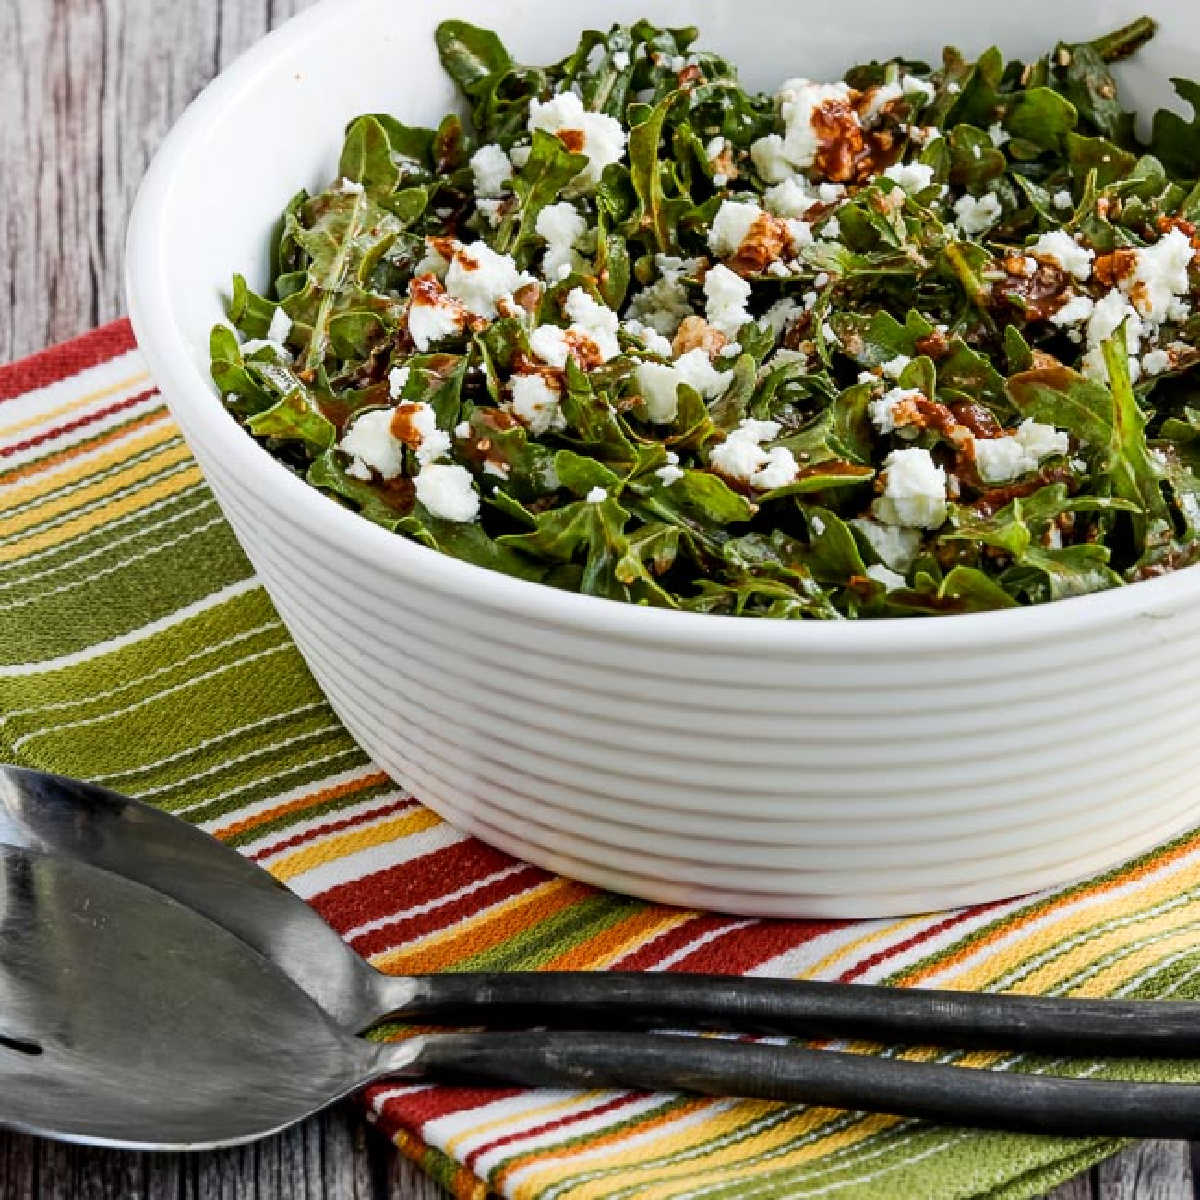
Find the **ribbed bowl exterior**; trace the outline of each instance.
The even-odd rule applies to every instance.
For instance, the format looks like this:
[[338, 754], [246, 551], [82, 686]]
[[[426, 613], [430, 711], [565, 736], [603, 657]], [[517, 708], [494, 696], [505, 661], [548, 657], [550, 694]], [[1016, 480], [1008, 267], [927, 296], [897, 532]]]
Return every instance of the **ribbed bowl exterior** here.
[[[1200, 575], [1196, 569], [1121, 591], [1033, 610], [912, 622], [779, 624], [643, 610], [553, 592], [449, 560], [372, 526], [303, 485], [257, 447], [226, 413], [204, 379], [203, 322], [219, 298], [193, 303], [192, 260], [176, 253], [181, 229], [198, 229], [199, 252], [228, 256], [180, 181], [206, 170], [218, 177], [237, 144], [221, 122], [254, 125], [251, 100], [265, 73], [290, 74], [314, 44], [334, 45], [346, 15], [362, 10], [395, 22], [395, 7], [376, 0], [319, 6], [238, 64], [185, 116], [144, 186], [130, 237], [130, 302], [143, 351], [224, 511], [319, 683], [353, 736], [379, 764], [453, 824], [531, 862], [598, 885], [661, 901], [755, 915], [880, 916], [986, 901], [1084, 876], [1179, 832], [1200, 812], [1200, 742], [1194, 730], [1200, 703]], [[341, 78], [313, 102], [359, 112], [376, 84]], [[422, 39], [440, 6], [406, 6], [405, 20]], [[463, 0], [462, 15], [487, 20], [481, 0]], [[281, 186], [259, 205], [269, 212], [289, 190]], [[732, 30], [729, 5], [710, 5]], [[267, 222], [241, 216], [259, 238]], [[1068, 6], [1084, 22], [1083, 1]]]

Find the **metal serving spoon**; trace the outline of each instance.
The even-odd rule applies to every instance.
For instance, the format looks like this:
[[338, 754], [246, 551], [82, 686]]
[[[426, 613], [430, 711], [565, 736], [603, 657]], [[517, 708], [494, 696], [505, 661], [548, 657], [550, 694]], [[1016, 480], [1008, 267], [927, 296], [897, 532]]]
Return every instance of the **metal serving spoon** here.
[[188, 1150], [251, 1141], [301, 1120], [366, 1083], [382, 1079], [508, 1082], [512, 1084], [678, 1090], [814, 1103], [1043, 1133], [1186, 1137], [1200, 1129], [1200, 1087], [1061, 1079], [719, 1039], [635, 1033], [437, 1033], [394, 1044], [375, 1044], [348, 1034], [282, 972], [229, 931], [158, 891], [73, 860], [3, 845], [0, 849], [0, 1124], [62, 1139], [159, 1150]]
[[160, 892], [74, 860], [0, 846], [0, 1124], [62, 1139], [128, 1147], [180, 1150], [235, 1144], [268, 1135], [304, 1118], [364, 1084], [385, 1078], [487, 1081], [589, 1088], [673, 1089], [870, 1109], [932, 1119], [1053, 1133], [1183, 1137], [1200, 1130], [1200, 1088], [1182, 1085], [1109, 1082], [999, 1073], [834, 1052], [675, 1035], [555, 1033], [455, 1033], [424, 1035], [396, 1044], [375, 1044], [347, 1034], [283, 973], [234, 934]]
[[846, 1036], [876, 1041], [1019, 1049], [1064, 1054], [1200, 1056], [1200, 1002], [1065, 999], [848, 985], [819, 982], [660, 973], [454, 973], [414, 977], [385, 975], [372, 968], [306, 904], [258, 866], [187, 822], [117, 793], [62, 776], [0, 765], [0, 843], [64, 855], [157, 889], [231, 931], [287, 974], [337, 1023], [356, 1032], [388, 1019], [427, 1024], [624, 1030], [655, 1027], [724, 1029], [805, 1037]]

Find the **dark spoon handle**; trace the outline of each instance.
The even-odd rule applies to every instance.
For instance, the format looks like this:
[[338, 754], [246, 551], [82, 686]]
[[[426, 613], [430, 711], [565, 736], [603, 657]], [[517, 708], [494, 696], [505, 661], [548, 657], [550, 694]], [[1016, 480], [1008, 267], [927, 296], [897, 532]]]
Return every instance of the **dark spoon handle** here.
[[701, 1028], [805, 1037], [842, 1036], [874, 1041], [1039, 1051], [1052, 1053], [1200, 1057], [1200, 1002], [1087, 1000], [912, 989], [802, 981], [676, 974], [530, 972], [526, 973], [467, 973], [421, 976], [407, 981], [405, 1002], [392, 1016], [412, 1023], [591, 1029]]
[[407, 1077], [477, 1085], [484, 1082], [591, 1089], [628, 1088], [641, 1091], [676, 1090], [712, 1095], [749, 1097], [886, 1113], [954, 1124], [1056, 1135], [1194, 1138], [1200, 1131], [1200, 1087], [1189, 1085], [1074, 1079], [920, 1063], [837, 1052], [674, 1035], [551, 1033], [437, 1033], [408, 1044], [400, 1073]]

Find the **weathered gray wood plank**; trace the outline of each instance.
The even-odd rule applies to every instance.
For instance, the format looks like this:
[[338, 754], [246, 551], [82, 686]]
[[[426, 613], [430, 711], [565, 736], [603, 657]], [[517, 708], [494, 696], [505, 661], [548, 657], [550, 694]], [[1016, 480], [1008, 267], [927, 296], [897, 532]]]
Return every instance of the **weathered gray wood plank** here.
[[[167, 128], [205, 83], [262, 33], [305, 6], [311, 0], [4, 0], [0, 7], [0, 131], [0, 361], [10, 360], [119, 316], [124, 310], [121, 266], [125, 221], [144, 168]], [[432, 1200], [442, 1193], [365, 1125], [355, 1108], [348, 1106], [252, 1148], [194, 1156], [140, 1155], [58, 1146], [0, 1132], [0, 1199], [5, 1200], [317, 1200]], [[1053, 1193], [1055, 1200], [1177, 1199], [1193, 1195], [1188, 1149], [1180, 1143], [1153, 1142], [1136, 1148]]]
[[1132, 1196], [1140, 1200], [1176, 1200], [1181, 1196], [1190, 1196], [1194, 1194], [1191, 1164], [1188, 1143], [1177, 1141], [1149, 1141], [1131, 1147], [1124, 1153], [1099, 1165], [1096, 1170], [1097, 1180], [1097, 1200], [1126, 1200]]

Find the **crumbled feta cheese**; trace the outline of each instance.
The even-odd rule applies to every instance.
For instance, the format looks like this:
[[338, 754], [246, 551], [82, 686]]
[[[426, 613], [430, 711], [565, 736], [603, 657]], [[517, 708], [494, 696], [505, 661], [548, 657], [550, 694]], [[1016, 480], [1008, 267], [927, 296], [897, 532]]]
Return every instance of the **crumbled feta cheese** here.
[[587, 230], [586, 221], [569, 202], [563, 201], [543, 208], [538, 215], [535, 224], [535, 232], [547, 242], [542, 269], [546, 280], [554, 281], [582, 268], [583, 264], [582, 258], [573, 248]]
[[1121, 281], [1122, 290], [1131, 296], [1134, 306], [1144, 318], [1157, 324], [1166, 319], [1173, 299], [1189, 292], [1188, 269], [1195, 252], [1188, 237], [1178, 227], [1172, 229], [1152, 245], [1134, 251], [1134, 271]]
[[1000, 122], [997, 121], [990, 125], [987, 131], [993, 146], [999, 148], [1011, 140], [1011, 136], [1004, 129]]
[[724, 173], [715, 173], [712, 177], [712, 182], [715, 187], [724, 187], [728, 182], [728, 175]]
[[404, 420], [400, 439], [413, 449], [418, 461], [423, 464], [438, 459], [449, 452], [451, 445], [449, 436], [438, 428], [436, 414], [431, 405], [424, 402], [408, 403], [392, 413], [394, 430], [396, 411], [403, 414]]
[[1172, 365], [1172, 357], [1167, 351], [1160, 348], [1157, 348], [1146, 353], [1141, 360], [1143, 370], [1146, 376], [1152, 376], [1161, 374], [1171, 369]]
[[993, 226], [1002, 217], [1002, 207], [996, 196], [989, 192], [980, 197], [976, 197], [968, 193], [959, 198], [954, 205], [957, 226], [963, 232], [969, 235], [981, 234]]
[[601, 113], [586, 111], [579, 96], [568, 90], [555, 95], [544, 103], [535, 99], [531, 101], [528, 127], [531, 131], [539, 129], [554, 134], [567, 130], [579, 131], [582, 135], [581, 153], [588, 159], [587, 165], [573, 181], [573, 187], [579, 191], [592, 190], [597, 186], [604, 168], [608, 165], [619, 161], [625, 152], [626, 134], [620, 122], [615, 118]]
[[494, 476], [504, 480], [508, 479], [511, 471], [510, 465], [505, 462], [490, 459], [486, 459], [483, 464], [482, 469], [482, 474]]
[[1049, 317], [1051, 323], [1061, 328], [1079, 324], [1087, 320], [1092, 314], [1094, 307], [1094, 301], [1086, 295], [1075, 295]]
[[[812, 166], [820, 146], [820, 142], [812, 119], [827, 102], [834, 101], [849, 105], [850, 89], [845, 82], [817, 83], [799, 78], [785, 81], [777, 95], [780, 114], [785, 126], [782, 152], [795, 167], [807, 168]], [[852, 113], [854, 122], [858, 122], [858, 116]]]
[[840, 226], [840, 222], [836, 216], [830, 216], [824, 223], [821, 230], [821, 236], [825, 239], [835, 239], [839, 237], [841, 232]]
[[560, 399], [559, 393], [539, 374], [513, 375], [510, 381], [510, 388], [512, 411], [528, 428], [534, 435], [541, 435], [562, 423], [562, 415], [559, 407]]
[[777, 422], [743, 419], [737, 428], [727, 435], [726, 440], [712, 450], [710, 454], [710, 465], [724, 475], [747, 482], [757, 473], [767, 468], [771, 460], [768, 453], [763, 450], [760, 443], [778, 436], [781, 427]]
[[814, 239], [811, 227], [807, 222], [793, 218], [786, 218], [784, 222], [789, 241], [789, 252], [795, 254], [804, 246], [812, 244]]
[[678, 411], [677, 389], [682, 380], [680, 374], [673, 366], [651, 362], [640, 362], [635, 369], [636, 382], [650, 421], [656, 424], [665, 424], [674, 421]]
[[786, 297], [775, 302], [763, 315], [758, 318], [757, 324], [762, 328], [770, 328], [773, 334], [777, 337], [781, 336], [794, 321], [806, 311], [805, 307]]
[[726, 359], [730, 359], [738, 357], [742, 352], [742, 347], [740, 343], [736, 342], [729, 342], [719, 352], [720, 357]]
[[787, 265], [781, 260], [775, 260], [767, 265], [767, 274], [777, 278], [785, 278], [790, 277], [791, 273]]
[[444, 280], [449, 267], [449, 261], [435, 247], [429, 239], [427, 239], [425, 253], [414, 269], [414, 278], [427, 274], [432, 274], [440, 280]]
[[462, 523], [475, 520], [479, 511], [479, 500], [470, 471], [459, 465], [430, 463], [422, 467], [414, 480], [416, 498], [430, 514], [437, 518]]
[[389, 395], [394, 400], [399, 400], [410, 375], [410, 368], [406, 366], [394, 367], [389, 371], [388, 379], [389, 385]]
[[621, 353], [617, 338], [618, 322], [617, 312], [598, 302], [584, 289], [578, 287], [571, 290], [566, 297], [565, 308], [568, 317], [572, 320], [571, 331], [587, 337], [596, 345], [603, 361], [607, 361]]
[[751, 475], [749, 482], [755, 488], [766, 491], [787, 486], [796, 480], [799, 468], [791, 451], [785, 447], [776, 447], [767, 452], [765, 465]]
[[569, 353], [569, 346], [563, 329], [550, 325], [542, 325], [535, 328], [529, 335], [530, 347], [534, 354], [543, 361], [560, 369], [565, 367]]
[[684, 471], [675, 464], [669, 463], [668, 464], [655, 470], [655, 474], [665, 488], [671, 486], [684, 476]]
[[855, 518], [849, 523], [861, 532], [872, 549], [885, 565], [899, 572], [906, 572], [915, 560], [920, 547], [921, 536], [917, 530], [895, 525], [883, 524], [871, 518]]
[[1092, 313], [1087, 325], [1087, 341], [1090, 348], [1099, 349], [1123, 323], [1128, 322], [1126, 329], [1127, 348], [1131, 353], [1137, 350], [1141, 336], [1145, 330], [1143, 322], [1120, 290], [1113, 289], [1094, 304]]
[[753, 164], [765, 182], [772, 184], [780, 183], [792, 176], [793, 168], [784, 150], [784, 139], [778, 134], [769, 134], [751, 143], [750, 148], [750, 156]]
[[868, 408], [869, 418], [881, 434], [889, 434], [901, 427], [906, 422], [898, 422], [897, 418], [903, 407], [923, 395], [918, 389], [892, 388], [881, 397], [870, 402]]
[[489, 226], [496, 228], [502, 219], [503, 211], [507, 201], [503, 199], [495, 199], [481, 198], [476, 201], [476, 206], [479, 212], [482, 213]]
[[622, 71], [627, 70], [631, 64], [630, 53], [625, 50], [618, 50], [612, 54], [612, 61], [613, 65], [617, 70]]
[[708, 236], [708, 244], [711, 251], [720, 258], [735, 255], [755, 223], [762, 214], [762, 210], [755, 204], [729, 200], [724, 200], [720, 206], [713, 220]]
[[416, 286], [420, 280], [414, 280], [410, 285], [410, 303], [407, 316], [409, 332], [417, 349], [424, 352], [434, 343], [461, 333], [465, 327], [467, 316], [466, 309], [460, 301], [448, 295], [443, 290]]
[[267, 340], [282, 347], [291, 331], [293, 323], [291, 319], [282, 307], [275, 307], [267, 332]]
[[720, 157], [724, 151], [727, 145], [727, 140], [724, 136], [718, 135], [709, 140], [705, 147], [705, 156], [710, 161], [714, 160]]
[[512, 165], [508, 155], [498, 144], [486, 144], [478, 149], [470, 159], [470, 167], [473, 175], [476, 197], [498, 198], [505, 194], [504, 186], [512, 177]]
[[934, 529], [943, 524], [947, 515], [945, 470], [934, 463], [929, 451], [922, 447], [893, 450], [884, 463], [884, 491], [872, 504], [872, 514], [885, 524]]
[[893, 181], [909, 194], [915, 194], [931, 186], [934, 174], [934, 167], [919, 163], [895, 163], [884, 170], [883, 177]]
[[1054, 193], [1052, 197], [1052, 203], [1053, 207], [1061, 211], [1072, 209], [1074, 205], [1073, 197], [1070, 191], [1065, 188]]
[[369, 478], [372, 470], [385, 480], [390, 480], [400, 475], [403, 468], [403, 456], [404, 444], [391, 433], [392, 410], [375, 408], [357, 415], [340, 441], [340, 448], [354, 459], [352, 465], [357, 478]]
[[603, 502], [607, 499], [607, 491], [602, 487], [596, 486], [589, 490], [585, 498], [585, 502], [593, 504], [599, 504]]
[[536, 282], [532, 276], [519, 270], [510, 255], [495, 252], [485, 242], [478, 241], [456, 248], [446, 276], [446, 287], [448, 294], [460, 300], [469, 312], [490, 319], [497, 317], [497, 301], [503, 296], [509, 295], [525, 284]]
[[891, 379], [897, 380], [912, 360], [909, 355], [899, 354], [881, 365], [882, 374]]
[[460, 440], [464, 440], [469, 438], [471, 434], [471, 429], [469, 421], [462, 421], [454, 427], [453, 433], [455, 438]]
[[712, 364], [704, 348], [697, 347], [679, 356], [675, 361], [674, 367], [682, 382], [686, 383], [707, 400], [715, 399], [726, 391], [733, 379], [732, 373], [718, 371]]
[[628, 311], [628, 316], [649, 326], [664, 336], [672, 336], [684, 318], [693, 314], [687, 290], [682, 281], [682, 277], [692, 275], [699, 267], [698, 260], [658, 254], [654, 259], [661, 278], [632, 297]]
[[816, 198], [809, 194], [801, 178], [793, 175], [789, 175], [773, 186], [767, 188], [764, 194], [764, 201], [768, 211], [775, 215], [786, 218], [802, 218], [818, 202]]
[[703, 288], [706, 298], [706, 315], [708, 323], [731, 338], [736, 336], [740, 328], [752, 319], [746, 306], [751, 294], [751, 285], [724, 265], [718, 264], [708, 271], [705, 277]]
[[672, 357], [672, 345], [670, 341], [652, 327], [636, 319], [631, 319], [624, 322], [622, 326], [626, 333], [640, 340], [648, 351], [661, 357]]
[[810, 519], [810, 523], [812, 531], [818, 537], [824, 533], [826, 526], [824, 521], [818, 516], [813, 515]]
[[1015, 435], [995, 438], [976, 438], [973, 443], [976, 463], [981, 479], [988, 483], [1002, 483], [1037, 469], [1042, 459], [1055, 455], [1066, 455], [1069, 451], [1069, 436], [1051, 426], [1027, 419], [1018, 428]]
[[1087, 280], [1091, 274], [1095, 252], [1078, 244], [1070, 234], [1063, 230], [1056, 230], [1043, 234], [1028, 248], [1030, 253], [1036, 257], [1052, 262], [1081, 281]]
[[898, 573], [881, 564], [873, 564], [866, 569], [866, 575], [873, 580], [883, 585], [888, 593], [907, 586], [907, 581], [904, 575]]
[[846, 189], [844, 184], [824, 182], [818, 185], [817, 191], [820, 202], [824, 204], [834, 204], [845, 195]]
[[360, 195], [364, 193], [364, 187], [361, 182], [342, 177], [340, 182], [339, 189], [343, 194], [349, 194]]
[[529, 143], [518, 143], [513, 146], [509, 152], [510, 161], [515, 168], [520, 169], [524, 168], [527, 164], [533, 149]]

